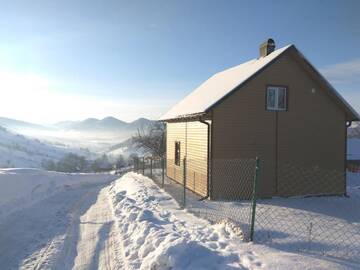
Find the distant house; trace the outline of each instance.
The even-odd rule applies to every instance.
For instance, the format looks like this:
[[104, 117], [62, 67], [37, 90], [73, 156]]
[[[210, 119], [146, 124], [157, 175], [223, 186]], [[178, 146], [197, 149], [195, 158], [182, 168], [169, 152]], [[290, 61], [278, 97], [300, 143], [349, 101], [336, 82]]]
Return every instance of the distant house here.
[[[181, 161], [186, 155], [187, 163], [187, 187], [202, 196], [208, 196], [213, 199], [221, 199], [246, 198], [245, 192], [235, 193], [234, 189], [241, 176], [242, 172], [233, 166], [224, 167], [220, 160], [239, 160], [259, 157], [261, 166], [261, 188], [259, 192], [262, 197], [285, 196], [312, 194], [344, 194], [346, 189], [345, 169], [346, 165], [346, 144], [347, 128], [352, 121], [358, 121], [360, 117], [357, 113], [310, 63], [293, 44], [276, 50], [274, 41], [270, 38], [260, 46], [260, 54], [258, 58], [215, 74], [162, 116], [160, 120], [166, 122], [167, 130], [167, 176], [181, 183], [183, 170]], [[322, 179], [320, 172], [329, 172], [325, 178], [338, 172], [338, 177], [330, 184]]]

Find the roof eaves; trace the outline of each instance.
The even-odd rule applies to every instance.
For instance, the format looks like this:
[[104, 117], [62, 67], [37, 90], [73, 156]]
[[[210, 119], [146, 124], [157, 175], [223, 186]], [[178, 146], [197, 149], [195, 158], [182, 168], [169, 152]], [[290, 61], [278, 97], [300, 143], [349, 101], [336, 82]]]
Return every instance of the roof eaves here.
[[204, 115], [205, 115], [205, 112], [200, 112], [198, 113], [188, 114], [184, 115], [180, 115], [173, 118], [164, 119], [158, 120], [161, 122], [170, 122], [183, 121], [187, 120], [187, 121], [191, 120], [198, 119]]

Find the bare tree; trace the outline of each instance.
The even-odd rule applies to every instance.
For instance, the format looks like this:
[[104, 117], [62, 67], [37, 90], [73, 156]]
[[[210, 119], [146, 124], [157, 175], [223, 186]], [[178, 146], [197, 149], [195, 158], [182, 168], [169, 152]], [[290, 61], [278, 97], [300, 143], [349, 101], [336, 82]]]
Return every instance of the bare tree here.
[[148, 126], [145, 128], [143, 127], [138, 129], [137, 134], [132, 137], [133, 142], [136, 148], [145, 150], [147, 152], [156, 157], [164, 157], [165, 153], [165, 124], [158, 122], [154, 122], [153, 124]]

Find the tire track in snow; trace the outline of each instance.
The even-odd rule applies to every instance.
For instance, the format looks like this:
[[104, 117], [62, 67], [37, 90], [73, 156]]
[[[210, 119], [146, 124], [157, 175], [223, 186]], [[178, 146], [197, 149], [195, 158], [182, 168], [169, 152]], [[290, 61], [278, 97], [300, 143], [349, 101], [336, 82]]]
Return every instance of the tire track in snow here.
[[104, 187], [100, 192], [90, 191], [74, 206], [73, 221], [68, 230], [62, 253], [57, 262], [56, 269], [102, 269], [106, 270], [111, 269], [123, 269], [123, 262], [121, 258], [120, 246], [118, 242], [118, 234], [117, 229], [114, 224], [114, 219], [111, 210], [107, 195], [108, 193], [108, 187]]

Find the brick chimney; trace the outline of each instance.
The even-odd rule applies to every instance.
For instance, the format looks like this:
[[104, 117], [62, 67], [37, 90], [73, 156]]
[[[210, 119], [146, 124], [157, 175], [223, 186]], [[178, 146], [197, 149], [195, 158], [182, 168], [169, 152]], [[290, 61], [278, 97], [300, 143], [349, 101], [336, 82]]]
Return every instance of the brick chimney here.
[[275, 41], [271, 38], [270, 37], [267, 41], [263, 42], [260, 46], [260, 57], [264, 57], [268, 55], [274, 51], [275, 49]]

